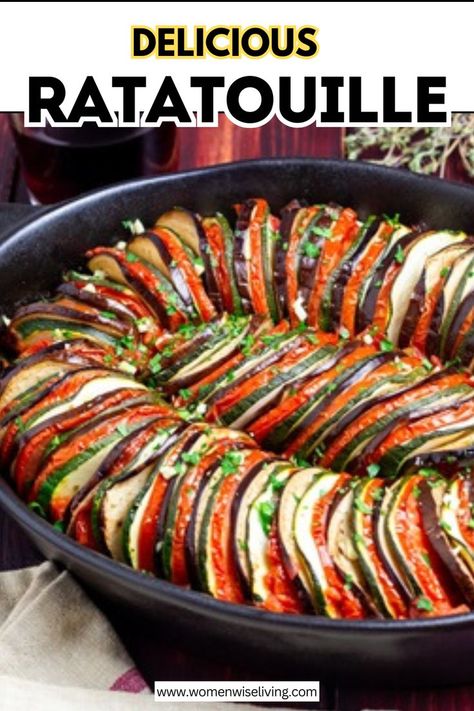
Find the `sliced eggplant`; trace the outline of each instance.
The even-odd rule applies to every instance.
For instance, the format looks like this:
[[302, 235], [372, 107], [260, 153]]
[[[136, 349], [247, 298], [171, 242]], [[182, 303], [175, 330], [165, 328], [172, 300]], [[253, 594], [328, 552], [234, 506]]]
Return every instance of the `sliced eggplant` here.
[[398, 344], [402, 326], [407, 314], [412, 296], [423, 270], [426, 260], [434, 254], [445, 247], [464, 241], [467, 236], [462, 232], [442, 231], [438, 232], [432, 231], [423, 234], [410, 246], [398, 273], [392, 285], [390, 293], [390, 316], [387, 328], [387, 337], [392, 342]]
[[379, 479], [366, 477], [359, 482], [352, 492], [351, 510], [352, 514], [352, 528], [348, 533], [372, 599], [380, 615], [387, 618], [400, 619], [407, 617], [409, 601], [406, 590], [400, 583], [400, 573], [394, 574], [393, 568], [384, 552], [387, 548], [379, 541], [379, 535], [384, 532], [380, 522], [382, 516], [381, 509], [386, 490], [386, 485], [383, 479]]
[[215, 280], [219, 291], [223, 309], [229, 313], [242, 314], [242, 308], [241, 299], [235, 278], [233, 256], [234, 243], [232, 230], [226, 217], [220, 213], [216, 213], [215, 215], [203, 218], [202, 225], [207, 245], [203, 252], [209, 253], [210, 266], [213, 271]]
[[217, 311], [222, 311], [222, 300], [212, 263], [212, 253], [209, 248], [205, 230], [200, 216], [187, 209], [176, 207], [162, 215], [156, 220], [155, 227], [167, 227], [177, 234], [180, 238], [192, 251], [195, 257], [195, 265], [201, 273], [206, 290]]

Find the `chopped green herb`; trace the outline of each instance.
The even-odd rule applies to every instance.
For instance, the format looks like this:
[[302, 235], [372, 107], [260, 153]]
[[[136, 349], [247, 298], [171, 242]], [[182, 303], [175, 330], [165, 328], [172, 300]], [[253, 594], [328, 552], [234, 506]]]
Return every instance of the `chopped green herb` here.
[[438, 470], [434, 468], [423, 467], [418, 470], [418, 474], [425, 477], [437, 476], [441, 476]]
[[241, 343], [242, 347], [241, 348], [243, 354], [247, 356], [251, 354], [251, 350], [255, 342], [255, 338], [252, 334], [248, 334], [242, 339]]
[[320, 254], [322, 249], [318, 246], [310, 242], [306, 242], [303, 247], [303, 254], [308, 257], [313, 259], [317, 258]]
[[227, 382], [231, 382], [235, 379], [235, 375], [233, 370], [229, 370], [227, 374], [226, 375], [226, 380]]
[[417, 601], [416, 605], [419, 610], [427, 611], [429, 612], [433, 611], [433, 603], [427, 598], [423, 596], [420, 596]]
[[177, 412], [180, 417], [186, 421], [191, 421], [195, 419], [196, 419], [196, 415], [188, 409], [186, 408], [179, 408], [178, 407]]
[[139, 259], [134, 253], [127, 251], [126, 256], [126, 260], [131, 263], [134, 263], [139, 261]]
[[40, 516], [44, 518], [46, 518], [46, 514], [43, 508], [38, 502], [34, 501], [28, 504], [28, 508], [36, 513]]
[[345, 574], [344, 577], [344, 586], [347, 590], [351, 590], [353, 585], [354, 580], [353, 576], [349, 574]]
[[380, 465], [376, 463], [373, 463], [367, 466], [367, 472], [368, 476], [372, 478], [377, 476], [379, 474], [380, 470]]
[[380, 488], [375, 489], [372, 494], [372, 497], [374, 501], [379, 501], [383, 498], [384, 494], [384, 490], [383, 487], [378, 487]]
[[272, 491], [276, 492], [284, 488], [285, 484], [285, 480], [278, 479], [278, 478], [275, 473], [271, 473], [269, 481], [270, 481], [270, 485], [272, 489]]
[[379, 280], [376, 281], [374, 285], [375, 285], [376, 288], [380, 288], [382, 286], [383, 282], [383, 281], [379, 279]]
[[324, 228], [317, 225], [310, 227], [310, 232], [315, 235], [324, 238], [330, 238], [331, 236], [331, 229], [329, 228]]
[[389, 339], [383, 338], [380, 342], [380, 350], [383, 352], [392, 352], [394, 349], [394, 345]]
[[187, 464], [197, 465], [200, 461], [201, 459], [201, 455], [197, 452], [183, 452], [181, 457], [183, 461]]
[[431, 567], [431, 563], [429, 555], [425, 552], [423, 550], [420, 554], [423, 560], [428, 567]]
[[161, 359], [162, 357], [160, 353], [158, 353], [152, 358], [151, 358], [148, 365], [150, 370], [153, 374], [157, 374], [161, 369]]
[[242, 539], [239, 538], [238, 541], [238, 546], [241, 551], [247, 551], [248, 549], [248, 545], [246, 541]]
[[195, 333], [197, 329], [196, 325], [190, 322], [186, 322], [186, 323], [181, 324], [178, 329], [178, 333], [182, 335], [187, 339], [191, 337]]
[[48, 449], [53, 449], [59, 446], [61, 442], [59, 435], [54, 435], [56, 436], [53, 436], [49, 443]]
[[413, 495], [415, 498], [419, 498], [420, 494], [421, 494], [421, 490], [419, 486], [415, 485], [413, 488]]
[[179, 390], [179, 396], [184, 400], [189, 400], [192, 394], [191, 390], [186, 388], [184, 388]]
[[116, 319], [118, 318], [116, 314], [114, 312], [108, 311], [101, 311], [100, 314], [103, 318], [112, 319]]
[[60, 532], [64, 532], [65, 530], [65, 522], [61, 520], [58, 520], [53, 524], [53, 528], [60, 531]]
[[401, 264], [404, 262], [405, 256], [404, 251], [401, 245], [399, 243], [396, 248], [395, 254], [394, 257], [395, 261]]
[[19, 432], [19, 433], [23, 433], [25, 431], [26, 427], [21, 417], [16, 417], [14, 422]]
[[273, 518], [276, 508], [275, 502], [271, 501], [258, 502], [257, 509], [260, 521], [264, 533], [267, 537], [269, 535]]
[[472, 529], [474, 528], [474, 518], [470, 518], [468, 522], [468, 527]]
[[439, 523], [440, 527], [445, 531], [449, 533], [451, 530], [451, 525], [447, 522], [443, 520], [440, 520]]
[[445, 278], [449, 273], [449, 267], [446, 266], [442, 268], [440, 272], [440, 276], [441, 278]]
[[391, 217], [383, 213], [383, 217], [386, 223], [393, 227], [398, 227], [400, 224], [400, 215], [401, 214], [397, 213]]
[[365, 545], [364, 540], [361, 534], [360, 534], [356, 532], [353, 535], [353, 539], [354, 543], [361, 545]]
[[238, 467], [242, 460], [242, 455], [234, 451], [230, 451], [225, 453], [221, 461], [220, 466], [222, 471], [225, 476], [238, 472]]
[[112, 354], [106, 354], [103, 358], [104, 365], [105, 364], [109, 364], [113, 362], [113, 358]]
[[422, 360], [422, 364], [424, 368], [428, 371], [432, 371], [434, 368], [433, 364], [426, 358], [423, 358]]

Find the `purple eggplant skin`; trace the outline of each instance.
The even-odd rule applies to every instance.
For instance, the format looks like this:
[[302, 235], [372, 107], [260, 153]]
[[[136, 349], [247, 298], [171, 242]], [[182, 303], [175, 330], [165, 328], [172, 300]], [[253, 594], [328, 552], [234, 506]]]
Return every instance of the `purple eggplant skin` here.
[[134, 314], [122, 305], [118, 306], [109, 299], [96, 293], [92, 293], [88, 291], [78, 287], [73, 282], [65, 282], [58, 287], [56, 293], [62, 296], [66, 296], [96, 308], [100, 311], [108, 311], [115, 314], [118, 319], [128, 322], [133, 322], [135, 318]]
[[[35, 397], [29, 400], [26, 405], [19, 410], [17, 408], [12, 412], [8, 413], [5, 417], [0, 420], [0, 427], [3, 427], [17, 417], [23, 414], [33, 407], [43, 399], [48, 396], [70, 379], [74, 377], [79, 373], [90, 370], [97, 370], [99, 366], [90, 364], [67, 372], [57, 380], [41, 389]], [[11, 453], [11, 460], [15, 458], [19, 448], [19, 443], [21, 435], [17, 436], [12, 444]], [[108, 371], [111, 373], [116, 372], [111, 369], [104, 367], [104, 374]]]
[[176, 378], [163, 384], [163, 388], [168, 395], [172, 395], [182, 389], [185, 389], [192, 385], [199, 380], [206, 377], [223, 364], [239, 352], [240, 348], [240, 344], [237, 344], [232, 350], [218, 358], [213, 358], [212, 362], [207, 367], [200, 369], [185, 376]]
[[[71, 501], [66, 513], [65, 522], [67, 528], [74, 512], [77, 507], [92, 490], [98, 484], [109, 476], [115, 464], [120, 458], [133, 439], [139, 436], [146, 430], [152, 427], [161, 420], [169, 420], [169, 416], [161, 415], [128, 434], [117, 443], [109, 453], [91, 478], [80, 488]], [[182, 432], [190, 425], [183, 423], [170, 435], [164, 444], [171, 446]], [[161, 450], [154, 450], [153, 455], [154, 460], [156, 455]], [[147, 460], [146, 465], [151, 463]]]
[[288, 297], [287, 288], [286, 259], [289, 240], [294, 228], [299, 211], [305, 206], [297, 200], [292, 200], [289, 204], [285, 206], [281, 212], [281, 220], [279, 230], [280, 236], [277, 242], [275, 253], [273, 278], [276, 291], [276, 297], [280, 313], [283, 319], [288, 315]]
[[424, 268], [418, 282], [413, 291], [406, 314], [401, 326], [398, 342], [398, 347], [403, 348], [408, 347], [414, 333], [423, 308], [424, 301], [426, 296], [426, 291], [425, 282], [426, 272]]
[[[219, 451], [216, 455], [216, 459], [203, 474], [199, 483], [197, 490], [194, 495], [193, 508], [186, 532], [185, 539], [185, 555], [188, 578], [193, 589], [201, 589], [201, 586], [195, 541], [195, 535], [197, 512], [200, 500], [207, 483], [219, 466], [224, 453]], [[240, 442], [237, 441], [232, 443], [231, 450], [240, 450], [248, 448], [249, 443], [244, 441]]]
[[198, 237], [200, 255], [204, 264], [204, 283], [206, 291], [211, 301], [219, 314], [223, 311], [223, 307], [221, 295], [217, 283], [212, 265], [210, 250], [202, 224], [202, 220], [200, 216], [194, 212], [188, 211], [194, 223]]
[[252, 603], [252, 595], [249, 583], [240, 562], [238, 543], [236, 539], [236, 525], [240, 504], [243, 496], [249, 486], [262, 471], [263, 468], [269, 463], [276, 460], [276, 457], [269, 455], [267, 459], [257, 463], [253, 466], [239, 484], [232, 500], [230, 519], [231, 517], [230, 531], [232, 551], [232, 557], [241, 588], [247, 601]]
[[81, 356], [80, 351], [81, 347], [97, 346], [89, 339], [71, 339], [58, 342], [41, 349], [13, 364], [3, 372], [2, 378], [0, 381], [0, 395], [3, 393], [11, 379], [26, 369], [44, 359], [49, 361], [49, 359], [73, 363], [84, 366], [91, 363], [87, 359]]
[[464, 448], [462, 449], [454, 449], [426, 452], [407, 459], [404, 463], [402, 471], [403, 475], [417, 473], [420, 468], [428, 468], [437, 470], [442, 476], [448, 478], [455, 474], [462, 468], [474, 468], [474, 448]]
[[299, 346], [305, 339], [304, 334], [294, 339], [290, 339], [282, 343], [278, 350], [270, 349], [267, 357], [255, 365], [247, 371], [224, 386], [219, 388], [207, 401], [210, 406], [223, 397], [231, 390], [240, 385], [246, 380], [279, 361], [290, 351]]
[[357, 334], [370, 326], [373, 320], [377, 300], [380, 289], [387, 271], [393, 263], [397, 249], [400, 247], [404, 249], [417, 239], [421, 232], [421, 228], [418, 227], [401, 238], [383, 257], [374, 270], [370, 278], [370, 283], [366, 291], [363, 299], [358, 303], [355, 318], [356, 330]]
[[341, 310], [345, 288], [358, 261], [364, 252], [371, 239], [376, 235], [382, 223], [382, 219], [372, 216], [364, 224], [361, 228], [361, 234], [355, 240], [353, 244], [348, 250], [335, 270], [335, 280], [332, 289], [331, 304], [329, 312], [330, 326], [331, 330], [336, 330], [340, 324], [340, 320]]
[[447, 370], [441, 372], [433, 373], [429, 375], [421, 381], [417, 380], [402, 388], [393, 393], [389, 393], [382, 396], [376, 396], [364, 402], [349, 412], [342, 418], [338, 422], [331, 430], [331, 431], [325, 439], [325, 444], [327, 448], [338, 438], [345, 429], [368, 410], [376, 405], [395, 399], [408, 391], [417, 388], [420, 384], [435, 380], [445, 375]]
[[291, 432], [291, 437], [285, 441], [285, 447], [289, 446], [293, 440], [303, 433], [306, 429], [310, 427], [316, 419], [331, 403], [339, 394], [359, 381], [362, 377], [376, 369], [382, 365], [393, 360], [398, 355], [395, 351], [388, 353], [381, 353], [364, 358], [357, 364], [357, 368], [355, 372], [350, 373], [347, 377], [343, 378], [336, 388], [323, 397], [316, 407], [312, 408]]
[[160, 324], [164, 326], [165, 328], [170, 329], [170, 320], [163, 305], [150, 289], [149, 290], [142, 281], [134, 277], [134, 276], [128, 268], [127, 265], [116, 259], [113, 255], [109, 254], [108, 257], [115, 260], [117, 267], [121, 272], [127, 284], [132, 290], [136, 292], [151, 309], [157, 317]]
[[247, 260], [245, 254], [245, 248], [246, 234], [251, 221], [255, 206], [255, 201], [250, 199], [238, 206], [237, 219], [234, 234], [234, 268], [236, 279], [237, 288], [242, 301], [243, 312], [247, 314], [253, 312], [251, 293], [249, 282], [249, 275], [247, 265]]
[[441, 332], [440, 334], [444, 310], [444, 293], [441, 291], [433, 311], [425, 343], [425, 352], [428, 357], [435, 355], [439, 355], [441, 339]]
[[451, 548], [445, 533], [439, 524], [437, 508], [432, 489], [430, 488], [429, 483], [425, 480], [420, 483], [419, 487], [420, 491], [419, 502], [422, 514], [423, 527], [432, 547], [435, 551], [445, 570], [447, 570], [453, 582], [470, 608], [474, 607], [474, 579], [462, 565], [456, 557]]
[[[412, 422], [424, 417], [434, 415], [446, 409], [446, 404], [440, 401], [422, 409], [423, 410], [415, 410], [409, 413], [403, 412], [396, 417], [375, 436], [367, 444], [359, 453], [357, 457], [349, 463], [348, 469], [352, 474], [359, 475], [363, 475], [366, 470], [366, 458], [375, 451], [382, 442], [389, 436], [393, 429], [403, 422]], [[446, 375], [446, 370], [445, 372], [434, 374], [440, 377]], [[453, 403], [450, 407], [457, 407]]]
[[[354, 341], [345, 344], [330, 357], [317, 366], [308, 374], [292, 381], [291, 387], [296, 389], [302, 386], [307, 381], [331, 369], [345, 356], [360, 346], [360, 342]], [[275, 441], [272, 431], [261, 442], [262, 446], [276, 452], [282, 452], [286, 445], [286, 441]]]
[[[170, 272], [171, 282], [174, 288], [187, 310], [192, 310], [194, 303], [191, 292], [180, 268], [179, 264], [175, 263], [166, 245], [157, 233], [150, 231], [140, 235], [140, 238], [147, 238], [153, 243], [161, 258], [168, 268]], [[178, 241], [180, 237], [169, 228], [165, 227], [161, 227], [158, 229], [171, 233]], [[133, 252], [133, 239], [130, 244]]]
[[[212, 322], [208, 322], [205, 326], [205, 328], [192, 335], [190, 339], [178, 344], [169, 355], [162, 355], [161, 365], [163, 370], [180, 362], [198, 348], [212, 338], [214, 334], [212, 327]], [[164, 347], [168, 350], [171, 347], [168, 345]]]
[[122, 321], [105, 316], [99, 312], [96, 314], [91, 314], [58, 305], [53, 302], [49, 303], [36, 303], [20, 308], [16, 313], [11, 325], [14, 329], [16, 322], [30, 316], [42, 315], [49, 316], [56, 316], [67, 320], [80, 321], [85, 323], [89, 323], [97, 327], [103, 326], [108, 328], [120, 336], [128, 334], [130, 330], [130, 324], [124, 323]]
[[467, 333], [464, 337], [461, 343], [456, 352], [453, 352], [453, 357], [457, 359], [463, 365], [470, 367], [474, 356], [474, 327], [471, 327]]
[[314, 228], [319, 228], [322, 230], [330, 229], [335, 217], [329, 212], [337, 210], [337, 206], [326, 206], [319, 211], [308, 226], [302, 238], [305, 244], [310, 242], [320, 253], [315, 257], [311, 257], [304, 253], [300, 255], [300, 260], [298, 272], [298, 287], [304, 306], [306, 306], [314, 287], [321, 250], [326, 237], [314, 233]]
[[[452, 320], [446, 340], [443, 356], [447, 358], [454, 358], [459, 354], [454, 352], [454, 347], [458, 334], [467, 318], [471, 315], [474, 308], [474, 292], [471, 292], [459, 303]], [[468, 365], [472, 357], [466, 359], [462, 358], [462, 363]], [[467, 349], [467, 354], [469, 354], [469, 349]], [[458, 350], [462, 351], [462, 347]]]

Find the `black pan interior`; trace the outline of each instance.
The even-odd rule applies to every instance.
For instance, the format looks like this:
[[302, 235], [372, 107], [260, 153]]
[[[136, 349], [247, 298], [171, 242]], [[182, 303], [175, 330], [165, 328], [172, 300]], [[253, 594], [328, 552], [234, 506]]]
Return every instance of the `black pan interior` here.
[[[231, 164], [146, 180], [120, 184], [50, 210], [17, 228], [0, 246], [0, 307], [8, 314], [18, 302], [31, 300], [55, 287], [64, 268], [80, 265], [86, 248], [117, 240], [122, 219], [140, 217], [145, 224], [152, 222], [159, 213], [177, 204], [205, 213], [221, 210], [244, 198], [263, 195], [277, 211], [294, 196], [316, 202], [336, 201], [355, 208], [361, 213], [399, 213], [406, 224], [426, 223], [429, 227], [462, 229], [474, 234], [474, 190], [467, 187], [362, 163], [305, 159], [275, 159]], [[252, 659], [263, 655], [286, 671], [288, 677], [300, 674], [314, 678], [341, 678], [347, 681], [374, 683], [451, 683], [474, 680], [471, 660], [474, 653], [474, 614], [409, 622], [371, 621], [352, 622], [277, 615], [217, 601], [141, 575], [77, 545], [31, 513], [2, 479], [0, 483], [0, 503], [46, 555], [70, 568], [87, 586], [101, 593], [103, 597], [162, 624], [164, 620], [182, 633], [219, 646], [223, 654], [249, 654]]]

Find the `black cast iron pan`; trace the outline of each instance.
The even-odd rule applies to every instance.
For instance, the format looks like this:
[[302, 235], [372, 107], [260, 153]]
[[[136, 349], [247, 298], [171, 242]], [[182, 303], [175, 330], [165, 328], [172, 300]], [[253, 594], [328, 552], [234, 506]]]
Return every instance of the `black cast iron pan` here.
[[[273, 614], [248, 607], [224, 603], [133, 571], [75, 543], [36, 516], [18, 498], [4, 480], [0, 480], [0, 505], [21, 527], [46, 556], [66, 566], [90, 589], [99, 593], [104, 599], [148, 618], [162, 635], [164, 622], [185, 639], [198, 640], [203, 649], [212, 645], [223, 658], [237, 656], [257, 665], [262, 661], [281, 670], [281, 678], [308, 678], [375, 685], [390, 683], [409, 685], [474, 682], [474, 613], [430, 620], [408, 621], [347, 621]], [[372, 212], [392, 214], [399, 212], [405, 224], [425, 222], [431, 227], [461, 229], [474, 233], [474, 189], [362, 163], [305, 159], [272, 159], [230, 164], [162, 177], [119, 184], [41, 213], [10, 233], [0, 247], [0, 305], [7, 313], [17, 302], [30, 300], [56, 286], [64, 268], [80, 265], [86, 248], [113, 241], [124, 218], [140, 217], [147, 225], [162, 211], [179, 204], [204, 213], [225, 208], [246, 197], [265, 196], [276, 211], [294, 196], [318, 202], [333, 201], [358, 209], [363, 215]]]

